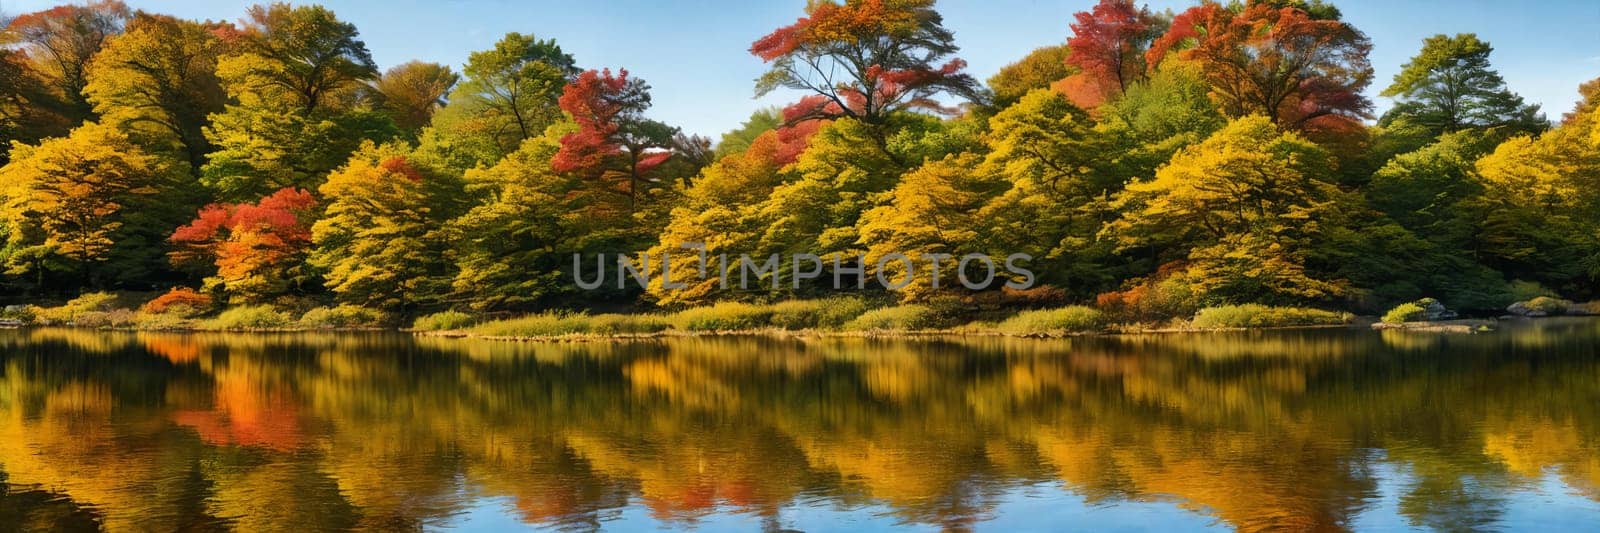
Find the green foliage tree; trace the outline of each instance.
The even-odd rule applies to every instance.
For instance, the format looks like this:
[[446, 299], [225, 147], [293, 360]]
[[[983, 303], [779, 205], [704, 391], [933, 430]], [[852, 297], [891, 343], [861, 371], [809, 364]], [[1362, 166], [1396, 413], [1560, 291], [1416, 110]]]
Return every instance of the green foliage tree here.
[[551, 39], [539, 39], [532, 34], [507, 33], [492, 49], [472, 52], [463, 71], [464, 79], [450, 94], [449, 103], [435, 119], [434, 125], [455, 138], [456, 149], [467, 152], [474, 161], [489, 164], [518, 149], [524, 140], [541, 135], [545, 128], [561, 119], [558, 100], [565, 85], [579, 73], [573, 58]]
[[238, 102], [213, 115], [205, 137], [217, 148], [202, 169], [201, 181], [225, 201], [252, 201], [287, 186], [313, 190], [364, 141], [384, 141], [400, 135], [394, 124], [384, 113], [358, 107], [360, 90], [378, 73], [354, 26], [338, 20], [332, 12], [319, 6], [294, 7], [279, 3], [250, 8], [245, 27], [225, 38], [232, 52], [219, 60], [217, 70], [227, 93]]
[[1398, 99], [1396, 105], [1382, 117], [1379, 124], [1388, 124], [1403, 117], [1438, 134], [1473, 128], [1503, 127], [1515, 131], [1538, 133], [1549, 126], [1538, 105], [1525, 104], [1522, 98], [1509, 90], [1500, 75], [1491, 68], [1489, 58], [1493, 47], [1470, 32], [1451, 36], [1440, 34], [1425, 39], [1422, 50], [1395, 75], [1394, 82], [1380, 94]]
[[[459, 271], [452, 281], [452, 294], [463, 306], [482, 311], [528, 310], [575, 289], [570, 280], [571, 253], [577, 252], [585, 225], [590, 221], [572, 193], [582, 188], [581, 180], [572, 175], [553, 172], [549, 163], [560, 147], [559, 138], [576, 127], [568, 122], [551, 126], [545, 135], [528, 140], [517, 150], [490, 167], [469, 170], [464, 177], [467, 193], [477, 201], [466, 213], [449, 222], [447, 230], [455, 246]], [[601, 250], [614, 254], [619, 250]]]

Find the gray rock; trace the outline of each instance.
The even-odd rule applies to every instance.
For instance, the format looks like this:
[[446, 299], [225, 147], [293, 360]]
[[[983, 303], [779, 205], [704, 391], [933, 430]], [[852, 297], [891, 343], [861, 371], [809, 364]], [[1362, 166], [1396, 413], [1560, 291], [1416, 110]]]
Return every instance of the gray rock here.
[[1507, 307], [1506, 311], [1512, 315], [1524, 317], [1543, 317], [1548, 315], [1546, 311], [1530, 308], [1525, 301], [1520, 301], [1514, 303]]
[[1459, 317], [1457, 312], [1447, 309], [1443, 304], [1432, 298], [1424, 298], [1416, 303], [1425, 309], [1425, 320], [1429, 322], [1453, 319]]

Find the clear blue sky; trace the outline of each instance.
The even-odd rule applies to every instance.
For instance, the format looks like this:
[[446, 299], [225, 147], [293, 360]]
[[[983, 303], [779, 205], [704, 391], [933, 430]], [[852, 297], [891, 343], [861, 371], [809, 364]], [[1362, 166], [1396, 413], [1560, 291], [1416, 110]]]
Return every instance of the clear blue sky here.
[[[554, 38], [586, 68], [624, 67], [653, 85], [653, 117], [712, 138], [742, 122], [756, 108], [793, 101], [794, 93], [752, 99], [753, 80], [764, 70], [762, 62], [745, 52], [753, 39], [800, 16], [805, 0], [593, 0], [328, 0], [321, 3], [357, 26], [377, 62], [384, 68], [416, 58], [460, 67], [470, 51], [487, 48], [506, 32], [516, 31]], [[1600, 76], [1600, 0], [1499, 1], [1495, 0], [1333, 0], [1349, 21], [1368, 34], [1374, 43], [1375, 82], [1369, 92], [1381, 110], [1390, 102], [1376, 96], [1427, 36], [1437, 33], [1474, 32], [1497, 47], [1492, 59], [1513, 90], [1542, 106], [1553, 119], [1573, 107], [1578, 83]], [[1072, 13], [1089, 8], [1095, 0], [941, 0], [939, 7], [974, 75], [984, 79], [1037, 46], [1065, 42]], [[124, 0], [135, 8], [198, 19], [237, 20], [253, 0]], [[0, 0], [0, 11], [14, 15], [61, 3], [49, 0]], [[1195, 2], [1185, 0], [1149, 0], [1152, 9], [1180, 11]]]

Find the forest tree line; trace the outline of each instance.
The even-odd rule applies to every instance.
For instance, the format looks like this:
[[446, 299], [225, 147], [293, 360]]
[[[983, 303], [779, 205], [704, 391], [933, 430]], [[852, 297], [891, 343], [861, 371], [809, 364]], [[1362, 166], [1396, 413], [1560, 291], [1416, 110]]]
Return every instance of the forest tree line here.
[[[1380, 116], [1364, 93], [1374, 82], [1369, 38], [1321, 0], [1206, 1], [1180, 12], [1154, 12], [1129, 0], [1106, 0], [1062, 23], [1066, 41], [1032, 51], [983, 83], [971, 75], [932, 0], [810, 2], [797, 20], [754, 41], [748, 52], [771, 68], [753, 84], [758, 96], [782, 89], [804, 95], [787, 107], [761, 110], [715, 142], [649, 118], [651, 86], [624, 69], [584, 65], [551, 39], [511, 32], [459, 67], [414, 61], [379, 70], [355, 27], [321, 6], [257, 5], [236, 22], [195, 21], [130, 9], [117, 0], [98, 0], [14, 16], [6, 22], [0, 62], [0, 304], [65, 297], [93, 290], [191, 290], [234, 305], [317, 300], [413, 315], [448, 309], [488, 314], [627, 303], [666, 307], [817, 295], [825, 286], [779, 279], [775, 290], [730, 290], [696, 276], [694, 262], [675, 262], [671, 279], [693, 281], [687, 287], [579, 291], [574, 281], [573, 254], [684, 253], [697, 243], [714, 255], [816, 254], [898, 280], [903, 263], [878, 261], [891, 253], [913, 257], [920, 274], [934, 270], [923, 254], [1029, 254], [1039, 287], [1022, 296], [1002, 290], [1003, 275], [985, 292], [1002, 299], [1089, 302], [1137, 317], [1175, 317], [1208, 305], [1249, 302], [1369, 310], [1430, 295], [1457, 309], [1494, 309], [1532, 293], [1594, 298], [1600, 255], [1600, 78], [1579, 87], [1579, 103], [1553, 122], [1509, 89], [1490, 63], [1493, 47], [1473, 34], [1432, 36], [1379, 94], [1394, 104]], [[891, 297], [910, 302], [975, 296], [958, 284], [935, 290], [921, 274]], [[938, 264], [943, 279], [955, 279], [954, 261]]]

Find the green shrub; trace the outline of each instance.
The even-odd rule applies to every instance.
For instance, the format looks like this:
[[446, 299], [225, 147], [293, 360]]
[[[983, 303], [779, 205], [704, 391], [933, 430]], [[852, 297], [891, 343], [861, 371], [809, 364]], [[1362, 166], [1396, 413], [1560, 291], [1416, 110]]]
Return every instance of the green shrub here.
[[1519, 280], [1514, 280], [1507, 285], [1507, 292], [1510, 300], [1514, 302], [1531, 300], [1541, 297], [1548, 297], [1553, 298], [1559, 295], [1536, 282]]
[[913, 304], [882, 308], [867, 311], [844, 325], [843, 329], [856, 331], [871, 330], [915, 330], [936, 327], [937, 321], [935, 312], [927, 306]]
[[1204, 308], [1197, 312], [1192, 322], [1193, 327], [1204, 329], [1252, 327], [1275, 327], [1321, 325], [1335, 325], [1347, 323], [1352, 318], [1350, 314], [1307, 308], [1285, 307], [1276, 307], [1257, 304], [1219, 306]]
[[1556, 315], [1565, 314], [1572, 303], [1570, 301], [1547, 296], [1539, 296], [1527, 301], [1525, 305], [1531, 310], [1543, 312], [1549, 315]]
[[194, 329], [195, 321], [173, 312], [174, 307], [163, 313], [151, 313], [141, 312], [135, 315], [133, 323], [134, 328], [147, 331], [166, 331]]
[[772, 305], [770, 323], [776, 327], [792, 330], [813, 328], [818, 329], [837, 329], [868, 310], [869, 306], [864, 299], [857, 297], [840, 297], [810, 300], [787, 300]]
[[272, 307], [267, 305], [256, 305], [235, 307], [227, 309], [216, 317], [204, 323], [206, 329], [234, 331], [276, 329], [287, 328], [295, 322], [287, 315], [276, 310]]
[[1103, 312], [1085, 306], [1070, 306], [1056, 309], [1022, 311], [997, 325], [996, 329], [1004, 332], [1016, 334], [1041, 334], [1067, 332], [1084, 332], [1096, 330], [1104, 326], [1105, 321]]
[[387, 314], [381, 311], [354, 305], [344, 304], [332, 308], [324, 307], [318, 307], [310, 309], [301, 316], [299, 323], [304, 326], [319, 328], [339, 328], [372, 327], [382, 326], [388, 322]]
[[22, 305], [9, 305], [0, 310], [0, 319], [11, 320], [16, 320], [25, 323], [34, 323], [37, 319], [35, 313], [38, 308], [32, 306]]
[[1415, 303], [1403, 303], [1393, 308], [1383, 315], [1382, 322], [1390, 324], [1398, 324], [1408, 322], [1425, 320], [1427, 314], [1426, 309], [1422, 306]]
[[590, 332], [589, 316], [585, 315], [559, 312], [548, 312], [516, 318], [489, 322], [472, 326], [469, 331], [481, 335], [515, 337], [553, 337]]
[[691, 308], [680, 312], [673, 316], [673, 323], [680, 329], [687, 331], [726, 331], [749, 330], [768, 326], [772, 311], [769, 307], [737, 302], [723, 302], [707, 307]]
[[441, 312], [419, 317], [414, 322], [411, 328], [421, 331], [440, 331], [465, 329], [475, 323], [474, 317], [467, 313], [451, 310]]
[[618, 334], [637, 334], [654, 333], [670, 329], [672, 325], [668, 319], [659, 315], [647, 314], [601, 314], [588, 317], [590, 333], [607, 335]]
[[[105, 292], [84, 293], [59, 307], [49, 308], [34, 308], [34, 313], [39, 322], [47, 325], [77, 323], [80, 315], [87, 313], [103, 312], [110, 311], [111, 306], [116, 299], [116, 295]], [[88, 320], [98, 322], [103, 317], [88, 317]]]

